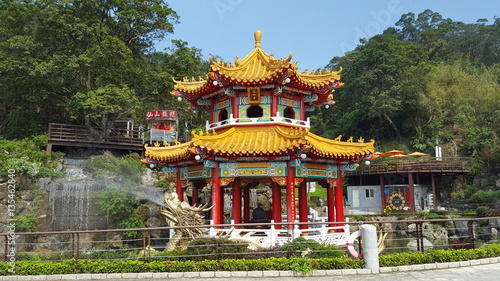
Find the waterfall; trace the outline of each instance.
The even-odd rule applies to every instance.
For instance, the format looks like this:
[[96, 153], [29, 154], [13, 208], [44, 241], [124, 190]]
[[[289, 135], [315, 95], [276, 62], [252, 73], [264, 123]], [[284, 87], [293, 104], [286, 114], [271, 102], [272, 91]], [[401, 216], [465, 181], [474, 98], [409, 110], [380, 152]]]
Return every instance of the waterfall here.
[[76, 230], [102, 229], [106, 228], [106, 220], [104, 216], [99, 213], [99, 207], [96, 203], [96, 193], [105, 188], [105, 184], [93, 181], [89, 176], [84, 173], [85, 160], [79, 159], [64, 159], [63, 164], [63, 172], [67, 175], [63, 178], [55, 181], [50, 188], [49, 192], [50, 208], [52, 230], [57, 231]]

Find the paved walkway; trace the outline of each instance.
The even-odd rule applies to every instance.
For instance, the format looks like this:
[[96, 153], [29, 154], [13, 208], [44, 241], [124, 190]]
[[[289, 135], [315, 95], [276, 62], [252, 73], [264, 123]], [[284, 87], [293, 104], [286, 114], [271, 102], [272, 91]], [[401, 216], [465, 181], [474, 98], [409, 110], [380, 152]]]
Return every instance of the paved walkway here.
[[264, 281], [289, 280], [320, 281], [333, 280], [337, 281], [352, 280], [380, 280], [384, 281], [403, 280], [407, 281], [414, 280], [446, 281], [465, 280], [484, 281], [499, 280], [500, 272], [500, 257], [476, 260], [459, 262], [428, 264], [381, 268], [379, 274], [373, 274], [369, 269], [319, 270], [305, 276], [289, 271], [210, 272], [161, 273], [125, 273], [103, 274], [79, 274], [57, 275], [21, 276], [0, 276], [0, 281], [66, 280], [86, 280], [129, 281], [135, 280], [150, 281], [164, 279], [179, 281], [205, 281], [209, 280], [246, 281], [252, 280]]

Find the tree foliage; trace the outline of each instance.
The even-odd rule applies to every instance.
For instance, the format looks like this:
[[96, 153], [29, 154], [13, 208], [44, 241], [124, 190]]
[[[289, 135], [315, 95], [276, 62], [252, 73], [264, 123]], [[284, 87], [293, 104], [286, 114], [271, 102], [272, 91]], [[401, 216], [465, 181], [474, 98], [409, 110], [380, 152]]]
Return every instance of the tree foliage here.
[[390, 143], [393, 150], [395, 142], [406, 148], [432, 153], [436, 143], [444, 147], [446, 156], [478, 156], [489, 166], [500, 166], [499, 129], [498, 123], [500, 108], [500, 56], [500, 19], [496, 17], [491, 25], [485, 18], [473, 24], [467, 24], [447, 19], [429, 9], [419, 14], [407, 13], [394, 26], [386, 30], [384, 34], [361, 40], [361, 45], [344, 56], [333, 58], [327, 68], [344, 67], [342, 78], [346, 85], [335, 93], [336, 105], [332, 108], [319, 110], [311, 116], [312, 120], [318, 119], [324, 121], [313, 123], [314, 130], [330, 138], [340, 134], [375, 138], [380, 149]]
[[[174, 24], [178, 22], [178, 15], [162, 0], [110, 1], [84, 0], [12, 0], [3, 2], [0, 6], [0, 112], [0, 131], [8, 137], [22, 138], [35, 132], [43, 132], [49, 122], [75, 123], [105, 127], [111, 127], [115, 119], [141, 117], [136, 120], [143, 120], [145, 104], [155, 109], [162, 109], [163, 104], [158, 105], [154, 102], [166, 96], [172, 88], [171, 75], [199, 75], [199, 66], [203, 64], [199, 50], [188, 47], [186, 42], [174, 41], [175, 46], [170, 53], [154, 52], [153, 43], [164, 38], [173, 31]], [[20, 113], [40, 121], [20, 124]], [[165, 105], [169, 109], [176, 109], [180, 105], [170, 102]]]

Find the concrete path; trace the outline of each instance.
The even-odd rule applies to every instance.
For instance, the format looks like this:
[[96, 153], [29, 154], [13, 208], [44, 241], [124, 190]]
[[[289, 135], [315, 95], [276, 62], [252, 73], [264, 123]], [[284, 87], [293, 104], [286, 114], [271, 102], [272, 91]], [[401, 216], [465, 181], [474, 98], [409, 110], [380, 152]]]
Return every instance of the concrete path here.
[[133, 281], [137, 280], [146, 281], [154, 281], [162, 279], [180, 281], [217, 281], [221, 280], [228, 281], [274, 281], [281, 280], [320, 281], [333, 280], [337, 281], [354, 280], [385, 280], [389, 281], [400, 280], [409, 281], [414, 280], [447, 281], [471, 280], [476, 281], [485, 281], [500, 280], [500, 257], [469, 261], [419, 265], [381, 268], [381, 273], [377, 274], [372, 274], [370, 270], [366, 269], [324, 270], [319, 270], [305, 276], [289, 271], [260, 271], [238, 272], [196, 272], [174, 273], [126, 273], [104, 274], [84, 274], [25, 276], [0, 276], [0, 281], [66, 280], [82, 280]]

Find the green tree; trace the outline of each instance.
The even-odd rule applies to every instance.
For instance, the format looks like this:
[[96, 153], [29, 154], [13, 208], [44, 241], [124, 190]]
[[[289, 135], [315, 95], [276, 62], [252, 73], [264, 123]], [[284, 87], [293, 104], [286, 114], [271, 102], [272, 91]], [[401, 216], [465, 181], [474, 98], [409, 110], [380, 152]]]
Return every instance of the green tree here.
[[440, 64], [430, 71], [426, 77], [427, 85], [419, 97], [420, 103], [427, 113], [433, 129], [433, 134], [445, 142], [453, 142], [454, 155], [460, 153], [467, 156], [477, 155], [483, 149], [490, 149], [498, 145], [498, 138], [500, 131], [498, 123], [500, 116], [500, 89], [494, 69], [458, 61], [453, 64]]
[[[144, 65], [145, 54], [152, 50], [153, 42], [162, 39], [173, 30], [173, 24], [177, 22], [177, 15], [163, 0], [111, 1], [81, 0], [75, 1], [44, 0], [31, 1], [10, 0], [2, 2], [0, 9], [0, 93], [0, 101], [6, 113], [18, 108], [33, 112], [43, 118], [45, 122], [67, 122], [72, 117], [78, 116], [78, 123], [89, 123], [88, 104], [75, 105], [79, 101], [86, 103], [88, 99], [73, 96], [98, 92], [108, 92], [112, 88], [123, 90], [127, 87], [138, 92], [143, 71], [137, 66]], [[5, 126], [9, 114], [2, 112], [0, 116], [0, 126]], [[108, 120], [118, 118], [123, 112], [117, 112], [113, 118], [113, 113], [107, 112]], [[71, 109], [71, 115], [67, 112], [69, 104]]]
[[445, 19], [439, 14], [428, 9], [417, 16], [413, 13], [404, 14], [396, 24], [396, 28], [390, 28], [384, 32], [390, 34], [397, 34], [403, 40], [411, 41], [425, 47], [428, 51], [431, 58], [439, 60], [448, 60], [452, 61], [457, 59], [470, 60], [477, 60], [488, 66], [500, 63], [500, 46], [499, 42], [500, 34], [500, 20], [496, 17], [493, 24], [488, 25], [488, 19], [479, 19], [476, 23], [466, 24], [449, 19]]
[[69, 106], [75, 114], [76, 117], [78, 113], [83, 112], [85, 120], [85, 124], [107, 128], [113, 127], [115, 120], [131, 114], [135, 107], [140, 106], [140, 102], [136, 95], [135, 91], [126, 86], [120, 87], [108, 84], [108, 85], [91, 90], [78, 92], [73, 96], [72, 100], [69, 104]]
[[420, 81], [415, 77], [421, 77], [427, 70], [429, 62], [425, 49], [411, 42], [400, 41], [396, 35], [376, 35], [345, 57], [333, 60], [328, 67], [336, 67], [337, 64], [345, 68], [342, 79], [346, 86], [337, 90], [335, 97], [336, 102], [334, 110], [324, 109], [322, 113], [329, 126], [334, 129], [329, 131], [331, 137], [339, 134], [361, 136], [365, 138], [386, 139], [392, 138], [401, 139], [414, 133], [416, 129], [415, 119], [420, 116], [419, 107], [416, 105]]

